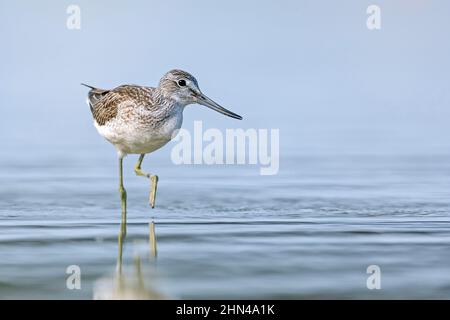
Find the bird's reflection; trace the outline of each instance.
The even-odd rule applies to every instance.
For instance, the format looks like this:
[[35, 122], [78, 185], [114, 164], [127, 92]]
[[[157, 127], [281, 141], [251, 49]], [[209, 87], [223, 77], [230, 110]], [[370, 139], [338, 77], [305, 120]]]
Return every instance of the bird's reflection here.
[[[156, 245], [155, 226], [153, 222], [150, 225], [149, 245], [150, 263], [142, 262], [141, 255], [137, 254], [134, 258], [132, 272], [126, 272], [123, 263], [123, 253], [126, 237], [125, 237], [123, 225], [121, 225], [118, 237], [118, 253], [116, 271], [112, 277], [105, 277], [97, 280], [94, 287], [94, 299], [106, 300], [147, 299], [163, 299], [167, 298], [164, 294], [159, 291], [154, 284], [157, 277], [155, 266], [156, 260]], [[143, 266], [146, 267], [143, 271]]]
[[126, 222], [122, 219], [118, 236], [118, 251], [117, 268], [117, 272], [120, 276], [122, 274], [123, 258], [123, 250], [126, 234]]

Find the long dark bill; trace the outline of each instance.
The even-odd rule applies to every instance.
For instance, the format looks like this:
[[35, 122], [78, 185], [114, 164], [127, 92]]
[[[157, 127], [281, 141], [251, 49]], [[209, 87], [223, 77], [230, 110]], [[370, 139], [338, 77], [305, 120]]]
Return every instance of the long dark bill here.
[[243, 119], [240, 115], [236, 114], [231, 111], [224, 108], [203, 94], [198, 95], [198, 103], [218, 112], [235, 119], [241, 120]]

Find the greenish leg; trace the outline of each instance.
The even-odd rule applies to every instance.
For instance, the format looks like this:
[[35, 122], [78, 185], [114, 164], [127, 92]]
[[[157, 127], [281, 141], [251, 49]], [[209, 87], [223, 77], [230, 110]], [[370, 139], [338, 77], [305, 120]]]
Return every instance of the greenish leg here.
[[127, 230], [126, 221], [126, 206], [127, 196], [126, 191], [123, 184], [123, 157], [119, 157], [119, 191], [121, 198], [121, 205], [122, 213], [120, 230], [118, 238], [119, 251], [118, 260], [118, 268], [119, 274], [121, 274], [122, 268], [122, 258], [123, 246], [126, 235], [126, 228]]
[[155, 204], [157, 185], [159, 179], [157, 175], [152, 175], [148, 173], [143, 172], [141, 168], [142, 162], [145, 156], [145, 154], [141, 154], [134, 168], [136, 175], [146, 177], [150, 180], [151, 186], [150, 194], [149, 199], [149, 203], [152, 208], [154, 208]]

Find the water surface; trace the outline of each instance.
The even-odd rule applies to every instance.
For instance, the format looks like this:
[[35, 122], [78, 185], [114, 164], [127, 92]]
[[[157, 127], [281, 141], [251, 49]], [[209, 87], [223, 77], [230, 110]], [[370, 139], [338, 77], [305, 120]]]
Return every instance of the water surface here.
[[[132, 168], [136, 157], [130, 157], [124, 162], [127, 172], [125, 180], [129, 197], [128, 234], [124, 250], [124, 273], [134, 275], [133, 259], [140, 255], [145, 284], [168, 297], [187, 298], [450, 298], [450, 292], [450, 219], [448, 214], [450, 205], [450, 156], [375, 155], [307, 156], [294, 153], [283, 158], [278, 176], [259, 176], [257, 168], [250, 166], [174, 166], [167, 157], [150, 156], [144, 163], [144, 167], [153, 168], [160, 176], [156, 210], [147, 206], [148, 180], [133, 175]], [[115, 275], [120, 211], [117, 189], [117, 171], [114, 153], [106, 154], [91, 150], [81, 153], [68, 151], [63, 148], [19, 160], [10, 156], [0, 159], [0, 298], [22, 298], [91, 299], [103, 279], [110, 279]], [[82, 290], [67, 290], [65, 269], [70, 265], [79, 265], [82, 275]], [[156, 263], [148, 259], [148, 222], [155, 220], [158, 240], [158, 255]], [[368, 265], [378, 265], [382, 271], [381, 290], [367, 290]]]

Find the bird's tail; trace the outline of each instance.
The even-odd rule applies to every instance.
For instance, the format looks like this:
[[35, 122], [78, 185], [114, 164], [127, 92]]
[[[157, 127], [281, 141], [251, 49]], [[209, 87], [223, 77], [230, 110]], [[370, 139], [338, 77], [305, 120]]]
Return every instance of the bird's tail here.
[[82, 83], [80, 84], [93, 90], [97, 89], [95, 87], [85, 84], [86, 83]]
[[90, 107], [91, 111], [94, 112], [95, 106], [96, 103], [100, 100], [107, 94], [109, 93], [109, 90], [100, 89], [86, 84], [84, 83], [82, 83], [80, 84], [91, 89], [88, 94], [87, 102]]

